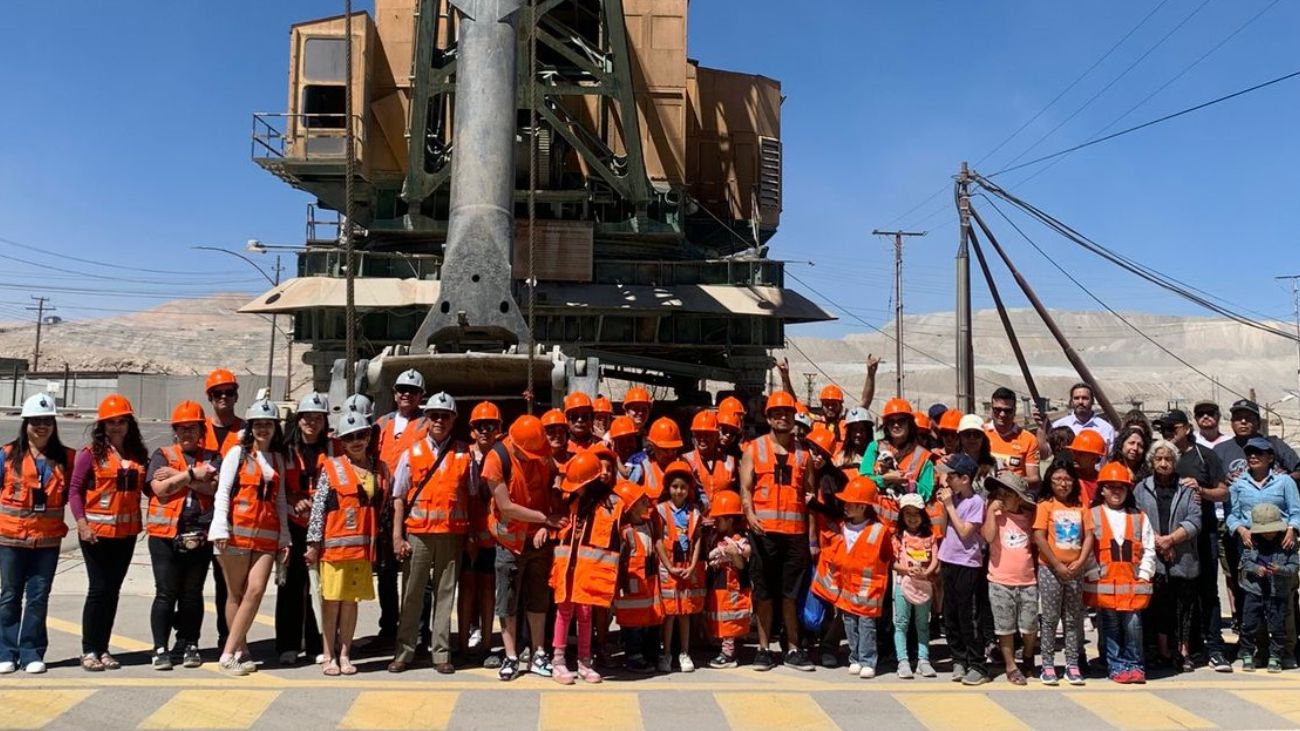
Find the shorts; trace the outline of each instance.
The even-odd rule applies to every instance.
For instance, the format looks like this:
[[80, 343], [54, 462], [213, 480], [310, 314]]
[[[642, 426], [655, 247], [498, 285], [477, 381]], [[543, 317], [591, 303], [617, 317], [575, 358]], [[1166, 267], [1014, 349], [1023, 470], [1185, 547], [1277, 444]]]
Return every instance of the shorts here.
[[1039, 601], [1037, 585], [1019, 586], [1008, 586], [990, 582], [988, 589], [995, 634], [999, 636], [1013, 635], [1018, 631], [1022, 634], [1036, 633], [1039, 628]]
[[468, 552], [463, 553], [461, 561], [462, 573], [466, 571], [472, 571], [473, 573], [491, 575], [495, 574], [495, 557], [497, 550], [495, 545], [491, 546], [479, 547], [472, 561]]
[[753, 600], [766, 601], [780, 597], [794, 601], [798, 598], [807, 580], [811, 558], [807, 536], [803, 534], [750, 534], [752, 553], [749, 563], [749, 574], [751, 579]]
[[521, 607], [526, 613], [546, 613], [549, 609], [552, 597], [550, 577], [554, 548], [549, 547], [539, 550], [530, 547], [522, 554], [516, 554], [509, 549], [501, 548], [495, 552], [495, 611], [498, 618], [517, 617]]

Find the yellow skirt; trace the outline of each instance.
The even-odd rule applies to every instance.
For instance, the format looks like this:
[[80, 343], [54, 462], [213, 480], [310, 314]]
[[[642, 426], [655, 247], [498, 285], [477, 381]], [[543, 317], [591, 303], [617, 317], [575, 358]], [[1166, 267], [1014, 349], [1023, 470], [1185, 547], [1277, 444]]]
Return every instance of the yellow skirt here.
[[350, 601], [354, 602], [374, 600], [375, 594], [371, 562], [363, 559], [332, 562], [324, 561], [319, 562], [322, 599], [328, 601]]

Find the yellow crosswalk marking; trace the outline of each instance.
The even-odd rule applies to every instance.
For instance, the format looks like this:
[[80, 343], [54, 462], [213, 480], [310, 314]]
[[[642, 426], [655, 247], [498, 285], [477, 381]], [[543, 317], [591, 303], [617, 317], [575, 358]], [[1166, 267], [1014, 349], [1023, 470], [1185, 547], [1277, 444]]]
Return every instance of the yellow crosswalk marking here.
[[359, 693], [340, 724], [342, 729], [433, 729], [438, 730], [450, 728], [452, 715], [459, 693], [455, 691], [371, 691]]
[[[128, 652], [147, 652], [153, 650], [152, 643], [114, 634], [110, 636], [110, 645], [115, 648], [119, 648]], [[80, 624], [53, 617], [47, 617], [47, 628], [78, 636], [83, 632]]]
[[1143, 691], [1126, 691], [1122, 692], [1097, 692], [1085, 694], [1063, 694], [1079, 705], [1096, 715], [1109, 724], [1125, 731], [1154, 731], [1171, 728], [1216, 728], [1215, 724], [1149, 692]]
[[229, 690], [182, 690], [140, 724], [139, 729], [184, 729], [199, 728], [232, 729], [251, 727], [279, 695], [280, 691]]
[[948, 692], [895, 694], [894, 698], [901, 704], [919, 721], [929, 728], [938, 731], [960, 728], [964, 731], [1027, 731], [1028, 727], [1018, 718], [984, 694], [958, 691]]
[[94, 693], [94, 690], [12, 690], [0, 691], [0, 729], [40, 729]]
[[639, 694], [632, 692], [602, 692], [595, 694], [558, 691], [541, 694], [540, 731], [599, 731], [643, 728], [639, 702]]
[[839, 727], [809, 695], [784, 693], [726, 693], [715, 693], [715, 699], [733, 729], [744, 729], [748, 731], [760, 731], [768, 729], [786, 731], [835, 729]]
[[1241, 699], [1259, 706], [1272, 713], [1286, 719], [1290, 723], [1300, 726], [1300, 694], [1293, 690], [1242, 690], [1232, 692]]

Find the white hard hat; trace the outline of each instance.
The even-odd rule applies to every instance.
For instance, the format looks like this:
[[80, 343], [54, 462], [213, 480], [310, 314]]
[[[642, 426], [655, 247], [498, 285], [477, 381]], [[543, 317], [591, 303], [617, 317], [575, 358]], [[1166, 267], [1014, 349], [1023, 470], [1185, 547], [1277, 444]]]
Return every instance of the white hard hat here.
[[343, 412], [348, 413], [358, 413], [365, 417], [370, 418], [373, 414], [373, 403], [368, 397], [362, 394], [354, 394], [346, 399], [343, 406]]
[[425, 382], [421, 373], [414, 369], [409, 369], [399, 374], [395, 382], [394, 387], [410, 386], [418, 388], [423, 391], [425, 387]]
[[853, 407], [847, 413], [845, 419], [846, 425], [858, 423], [872, 423], [873, 420], [869, 412], [864, 407]]
[[265, 399], [261, 399], [253, 402], [246, 411], [245, 418], [246, 421], [260, 420], [279, 420], [279, 412], [275, 405], [270, 401]]
[[299, 414], [314, 413], [327, 414], [331, 411], [328, 399], [324, 394], [313, 392], [304, 397], [299, 404], [296, 413]]
[[809, 429], [813, 429], [814, 423], [811, 414], [807, 413], [796, 413], [794, 420], [796, 423], [804, 426]]
[[335, 436], [341, 438], [349, 434], [364, 430], [370, 429], [371, 425], [369, 419], [358, 412], [347, 412], [339, 420], [338, 427], [335, 431]]
[[48, 394], [42, 392], [34, 395], [25, 400], [21, 411], [21, 418], [56, 416], [56, 410], [54, 398]]
[[984, 431], [984, 423], [981, 417], [975, 414], [966, 414], [959, 421], [958, 431], [962, 432], [970, 430], [980, 431]]
[[445, 391], [431, 395], [421, 407], [423, 411], [446, 411], [455, 414], [457, 410], [455, 399]]

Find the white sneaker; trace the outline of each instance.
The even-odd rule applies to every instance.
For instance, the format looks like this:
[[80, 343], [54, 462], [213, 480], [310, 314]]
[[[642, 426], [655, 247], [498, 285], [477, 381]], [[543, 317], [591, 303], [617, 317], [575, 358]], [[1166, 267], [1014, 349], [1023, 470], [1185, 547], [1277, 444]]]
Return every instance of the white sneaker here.
[[15, 662], [9, 661], [0, 662], [0, 675], [5, 674], [11, 674], [17, 671], [17, 666]]
[[859, 673], [859, 678], [866, 679], [875, 678], [875, 668], [871, 666], [863, 665]]
[[47, 672], [47, 665], [42, 661], [37, 660], [26, 664], [24, 671], [29, 674], [41, 674]]
[[686, 673], [694, 672], [695, 668], [692, 660], [689, 655], [682, 653], [678, 655], [678, 660], [681, 672]]
[[325, 664], [327, 658], [323, 653], [319, 653], [321, 654], [316, 655], [314, 660], [316, 665], [321, 665]]
[[480, 629], [474, 628], [471, 633], [468, 642], [468, 649], [474, 649], [478, 648], [482, 641], [482, 633]]
[[662, 673], [671, 673], [672, 669], [671, 664], [671, 657], [664, 655], [659, 658], [656, 666], [658, 671]]
[[851, 662], [848, 667], [849, 674], [854, 675], [858, 675], [862, 668], [861, 664], [856, 662]]

